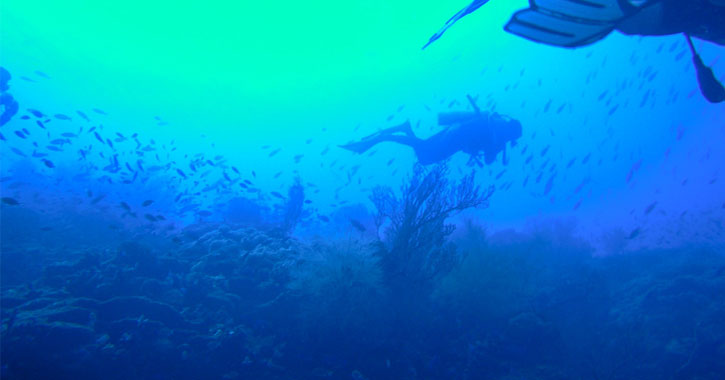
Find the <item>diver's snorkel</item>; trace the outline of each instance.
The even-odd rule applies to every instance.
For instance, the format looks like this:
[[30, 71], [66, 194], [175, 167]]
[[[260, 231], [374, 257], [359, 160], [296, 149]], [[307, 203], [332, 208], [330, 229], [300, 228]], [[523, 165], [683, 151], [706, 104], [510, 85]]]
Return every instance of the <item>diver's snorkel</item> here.
[[713, 71], [710, 67], [706, 66], [696, 51], [689, 34], [685, 34], [689, 46], [693, 57], [693, 62], [695, 66], [697, 74], [698, 82], [701, 92], [708, 101], [712, 103], [719, 103], [725, 101], [725, 87], [718, 80], [715, 76]]

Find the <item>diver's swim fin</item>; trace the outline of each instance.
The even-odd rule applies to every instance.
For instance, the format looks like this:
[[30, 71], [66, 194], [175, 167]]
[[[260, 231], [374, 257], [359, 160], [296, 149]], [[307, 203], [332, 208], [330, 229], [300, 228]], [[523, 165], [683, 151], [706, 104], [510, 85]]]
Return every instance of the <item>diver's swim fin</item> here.
[[530, 0], [530, 8], [516, 12], [505, 27], [506, 31], [536, 42], [563, 47], [577, 47], [590, 44], [603, 38], [613, 31], [617, 23], [637, 10], [637, 8], [619, 0]]
[[696, 51], [689, 35], [686, 36], [687, 41], [692, 53], [693, 59], [697, 74], [698, 82], [701, 92], [708, 101], [712, 103], [719, 103], [725, 101], [725, 87], [718, 80], [715, 76], [713, 71], [710, 67], [706, 66]]
[[490, 0], [473, 0], [473, 2], [458, 12], [448, 20], [440, 30], [430, 37], [429, 41], [421, 48], [424, 49], [432, 43], [441, 37], [445, 32], [449, 28], [454, 24], [460, 19], [468, 14], [469, 14], [488, 2]]
[[384, 129], [361, 139], [359, 142], [352, 142], [344, 145], [340, 145], [341, 148], [349, 150], [359, 154], [363, 153], [371, 148], [375, 145], [381, 142], [388, 141], [387, 137], [394, 135], [397, 133], [402, 133], [408, 136], [414, 137], [414, 136], [409, 120], [399, 125]]

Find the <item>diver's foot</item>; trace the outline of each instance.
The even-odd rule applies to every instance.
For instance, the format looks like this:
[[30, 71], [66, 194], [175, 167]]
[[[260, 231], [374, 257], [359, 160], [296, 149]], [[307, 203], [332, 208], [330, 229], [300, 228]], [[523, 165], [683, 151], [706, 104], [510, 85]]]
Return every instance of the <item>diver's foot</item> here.
[[342, 148], [358, 153], [363, 153], [378, 143], [386, 141], [388, 137], [403, 134], [410, 137], [414, 137], [414, 136], [409, 120], [401, 124], [381, 130], [363, 138], [357, 142], [352, 142], [339, 146]]

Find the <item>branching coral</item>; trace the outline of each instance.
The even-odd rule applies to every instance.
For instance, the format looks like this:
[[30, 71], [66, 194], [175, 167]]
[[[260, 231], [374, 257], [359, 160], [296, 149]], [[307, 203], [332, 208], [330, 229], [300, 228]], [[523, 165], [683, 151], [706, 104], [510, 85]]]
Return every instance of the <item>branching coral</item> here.
[[396, 196], [390, 187], [378, 187], [374, 189], [371, 199], [377, 210], [375, 221], [379, 229], [386, 221], [390, 222], [386, 235], [389, 249], [381, 249], [381, 262], [388, 286], [395, 288], [429, 287], [436, 276], [449, 270], [456, 261], [455, 247], [446, 244], [446, 237], [452, 233], [456, 226], [444, 223], [447, 218], [466, 209], [476, 207], [486, 207], [494, 190], [493, 185], [482, 191], [475, 183], [473, 172], [456, 183], [447, 179], [448, 169], [444, 163], [429, 169], [417, 165], [408, 182], [401, 187], [401, 197]]

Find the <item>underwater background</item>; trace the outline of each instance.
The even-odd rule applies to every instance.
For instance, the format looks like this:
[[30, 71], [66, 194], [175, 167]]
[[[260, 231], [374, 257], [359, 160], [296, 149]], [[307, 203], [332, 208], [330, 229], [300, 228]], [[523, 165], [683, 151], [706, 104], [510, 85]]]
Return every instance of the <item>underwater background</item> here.
[[[554, 48], [505, 33], [503, 24], [528, 1], [491, 1], [422, 51], [432, 32], [469, 1], [224, 2], [152, 2], [36, 1], [4, 0], [0, 5], [0, 65], [11, 75], [7, 89], [20, 108], [0, 130], [0, 275], [2, 324], [0, 377], [7, 379], [722, 379], [725, 372], [725, 148], [725, 104], [709, 104], [700, 93], [688, 45], [682, 35], [655, 37], [626, 36], [615, 32], [595, 44], [577, 49]], [[472, 164], [461, 151], [442, 164], [420, 166], [412, 148], [385, 142], [360, 155], [339, 146], [409, 120], [416, 135], [424, 139], [442, 130], [439, 113], [474, 110], [474, 103], [482, 111], [499, 113], [521, 122], [523, 133], [517, 144], [490, 164]], [[696, 39], [699, 54], [721, 80], [725, 77], [725, 49]]]

